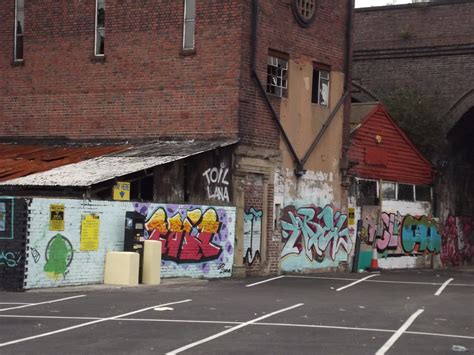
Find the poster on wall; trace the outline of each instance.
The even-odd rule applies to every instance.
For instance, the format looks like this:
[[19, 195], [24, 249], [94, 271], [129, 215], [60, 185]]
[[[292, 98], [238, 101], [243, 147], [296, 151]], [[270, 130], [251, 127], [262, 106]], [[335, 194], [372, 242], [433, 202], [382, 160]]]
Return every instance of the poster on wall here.
[[99, 216], [90, 214], [83, 217], [81, 224], [81, 228], [80, 251], [97, 251], [99, 246], [99, 240], [100, 220]]
[[114, 184], [113, 191], [113, 200], [120, 201], [129, 201], [130, 199], [130, 183], [128, 182], [117, 182], [115, 186]]
[[49, 230], [52, 231], [64, 231], [64, 205], [62, 204], [51, 204], [50, 207], [50, 213]]
[[350, 225], [354, 225], [355, 223], [355, 208], [349, 208], [348, 211], [348, 224]]
[[6, 229], [6, 204], [4, 203], [0, 203], [0, 231], [5, 231]]

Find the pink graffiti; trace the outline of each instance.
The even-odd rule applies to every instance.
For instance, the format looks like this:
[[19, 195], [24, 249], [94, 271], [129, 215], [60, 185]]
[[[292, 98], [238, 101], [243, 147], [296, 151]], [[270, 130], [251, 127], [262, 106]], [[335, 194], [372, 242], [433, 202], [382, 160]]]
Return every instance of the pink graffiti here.
[[468, 216], [457, 217], [450, 215], [446, 221], [444, 231], [442, 235], [442, 246], [441, 261], [446, 265], [458, 266], [464, 263], [472, 261], [474, 254], [474, 229], [473, 231], [474, 223], [473, 218]]

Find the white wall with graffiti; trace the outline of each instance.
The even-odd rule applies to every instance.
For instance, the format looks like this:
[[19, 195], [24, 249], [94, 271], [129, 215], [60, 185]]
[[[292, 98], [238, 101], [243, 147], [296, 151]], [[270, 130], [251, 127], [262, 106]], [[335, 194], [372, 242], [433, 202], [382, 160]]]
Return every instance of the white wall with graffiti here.
[[361, 237], [362, 241], [358, 269], [364, 269], [370, 265], [370, 261], [373, 256], [373, 250], [377, 249], [377, 262], [379, 267], [389, 269], [425, 267], [430, 267], [439, 263], [441, 248], [441, 233], [439, 229], [439, 221], [431, 217], [431, 204], [424, 202], [398, 201], [391, 200], [383, 200], [380, 206], [363, 206], [358, 208], [357, 216], [361, 216], [362, 224]]
[[348, 215], [338, 208], [339, 197], [336, 195], [332, 173], [328, 173], [309, 171], [296, 181], [292, 176], [292, 172], [287, 171], [277, 175], [275, 183], [276, 189], [275, 198], [276, 210], [281, 209], [275, 213], [281, 229], [282, 238], [281, 261], [281, 270], [285, 272], [310, 272], [317, 269], [330, 270], [348, 266], [354, 243], [354, 228], [349, 225]]
[[28, 230], [28, 270], [25, 274], [25, 288], [50, 287], [83, 284], [102, 283], [103, 279], [105, 256], [108, 251], [122, 251], [125, 226], [125, 212], [130, 211], [140, 212], [145, 218], [145, 238], [159, 240], [163, 243], [162, 266], [162, 277], [177, 277], [181, 276], [214, 278], [231, 276], [233, 260], [235, 220], [235, 208], [223, 207], [159, 204], [142, 204], [123, 202], [33, 198], [29, 208], [30, 224]]

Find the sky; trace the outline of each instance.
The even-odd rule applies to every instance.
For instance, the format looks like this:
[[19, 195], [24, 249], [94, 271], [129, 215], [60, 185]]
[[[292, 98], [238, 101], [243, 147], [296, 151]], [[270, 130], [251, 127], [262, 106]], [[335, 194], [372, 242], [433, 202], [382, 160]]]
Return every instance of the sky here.
[[362, 7], [379, 6], [383, 6], [388, 4], [392, 4], [394, 3], [399, 4], [412, 3], [412, 1], [410, 0], [360, 0], [356, 0], [355, 3], [355, 7]]

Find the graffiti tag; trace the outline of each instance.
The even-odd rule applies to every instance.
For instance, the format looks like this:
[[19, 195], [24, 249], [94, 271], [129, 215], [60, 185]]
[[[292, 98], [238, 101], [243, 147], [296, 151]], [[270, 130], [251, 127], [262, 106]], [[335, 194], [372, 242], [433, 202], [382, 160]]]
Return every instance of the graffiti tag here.
[[206, 178], [207, 187], [206, 185], [207, 195], [210, 200], [215, 200], [229, 202], [229, 193], [228, 189], [229, 183], [227, 177], [229, 170], [228, 168], [219, 168], [216, 167], [207, 169], [202, 175]]
[[293, 206], [286, 207], [283, 212], [283, 216], [281, 220], [282, 233], [285, 244], [281, 253], [282, 258], [288, 257], [294, 255], [296, 256], [302, 253], [311, 261], [316, 261], [321, 262], [324, 258], [326, 254], [330, 256], [332, 260], [336, 260], [337, 253], [349, 254], [353, 244], [347, 222], [347, 216], [336, 211], [332, 206], [328, 205], [322, 208], [313, 206], [303, 207], [297, 209]]
[[10, 268], [16, 268], [19, 264], [20, 263], [22, 258], [20, 254], [21, 253], [10, 251], [0, 251], [0, 265], [4, 265]]
[[258, 258], [260, 258], [261, 238], [262, 228], [262, 224], [261, 224], [263, 212], [261, 210], [257, 210], [252, 207], [244, 213], [244, 239], [243, 244], [244, 258], [244, 262], [250, 265]]
[[213, 238], [218, 234], [221, 227], [221, 223], [218, 219], [218, 215], [215, 209], [209, 208], [203, 212], [200, 208], [189, 210], [183, 215], [177, 212], [169, 218], [164, 207], [159, 207], [148, 219], [145, 224], [146, 229], [150, 240], [158, 240], [162, 241], [162, 256], [163, 260], [170, 260], [179, 263], [194, 263], [218, 259], [222, 251], [222, 247], [213, 243]]

